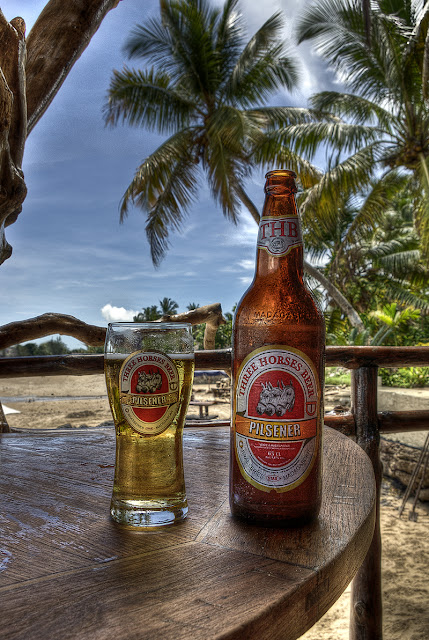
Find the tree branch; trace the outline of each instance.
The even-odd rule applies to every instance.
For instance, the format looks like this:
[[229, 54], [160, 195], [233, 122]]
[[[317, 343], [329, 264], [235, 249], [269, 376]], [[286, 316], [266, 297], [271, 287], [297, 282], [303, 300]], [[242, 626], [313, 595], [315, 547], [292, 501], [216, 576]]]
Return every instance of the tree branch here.
[[120, 0], [56, 0], [50, 0], [39, 16], [30, 33], [27, 40], [27, 63], [26, 70], [27, 76], [28, 132], [30, 132], [49, 106], [71, 69], [88, 45], [92, 37], [99, 27], [106, 14], [118, 5]]
[[205, 323], [204, 344], [204, 349], [215, 349], [215, 338], [218, 327], [222, 324], [226, 324], [226, 321], [222, 314], [222, 309], [220, 303], [213, 303], [215, 304], [208, 305], [194, 309], [184, 313], [171, 316], [164, 316], [157, 322], [164, 322], [168, 321], [175, 322], [188, 322], [193, 325]]
[[8, 22], [0, 9], [0, 265], [12, 255], [12, 248], [6, 240], [4, 228], [16, 221], [27, 193], [22, 170], [22, 162], [26, 137], [46, 110], [74, 64], [85, 49], [107, 13], [118, 4], [120, 0], [50, 0], [41, 13], [29, 35], [26, 47], [24, 19], [17, 17]]
[[12, 250], [5, 237], [5, 227], [16, 219], [22, 208], [22, 204], [26, 195], [26, 188], [21, 167], [26, 134], [25, 72], [24, 68], [25, 58], [25, 42], [24, 37], [25, 25], [22, 19], [16, 18], [8, 23], [0, 9], [0, 187], [0, 264], [10, 257]]
[[[89, 346], [103, 346], [105, 341], [106, 328], [88, 324], [72, 316], [60, 314], [48, 313], [22, 321], [9, 323], [0, 327], [0, 349], [4, 349], [17, 344], [31, 340], [55, 334], [66, 335], [76, 338]], [[174, 316], [166, 316], [157, 322], [167, 321], [172, 322], [188, 322], [192, 325], [206, 323], [206, 332], [204, 342], [205, 349], [214, 348], [214, 339], [217, 328], [220, 324], [225, 324], [220, 303], [216, 303]]]

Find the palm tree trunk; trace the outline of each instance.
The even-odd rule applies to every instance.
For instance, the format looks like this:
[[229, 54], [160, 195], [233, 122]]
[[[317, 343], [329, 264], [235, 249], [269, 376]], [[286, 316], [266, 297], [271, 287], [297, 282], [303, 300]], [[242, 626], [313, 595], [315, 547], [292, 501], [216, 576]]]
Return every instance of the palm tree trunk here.
[[306, 261], [304, 261], [304, 268], [307, 274], [309, 275], [319, 282], [325, 289], [329, 295], [338, 305], [345, 315], [346, 314], [352, 326], [357, 328], [359, 331], [363, 331], [365, 327], [359, 315], [348, 300], [345, 297], [318, 269], [310, 264]]
[[248, 210], [252, 216], [257, 225], [259, 225], [260, 219], [260, 215], [257, 208], [239, 184], [235, 184], [234, 187], [238, 197]]
[[[341, 310], [348, 318], [352, 327], [356, 327], [359, 331], [363, 331], [365, 327], [359, 315], [348, 300], [345, 297], [317, 268], [304, 261], [304, 268], [307, 273], [321, 284], [328, 294], [334, 300]], [[235, 186], [236, 192], [241, 201], [246, 207], [258, 225], [261, 217], [255, 205], [240, 186]]]
[[423, 97], [427, 100], [429, 96], [429, 29], [425, 39], [424, 51], [423, 58], [422, 83], [423, 93]]

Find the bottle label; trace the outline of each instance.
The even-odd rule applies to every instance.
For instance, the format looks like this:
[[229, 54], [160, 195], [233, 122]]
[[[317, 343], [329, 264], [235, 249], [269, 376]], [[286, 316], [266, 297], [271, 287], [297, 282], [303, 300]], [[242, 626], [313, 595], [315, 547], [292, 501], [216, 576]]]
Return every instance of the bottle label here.
[[235, 455], [242, 474], [249, 483], [261, 490], [283, 492], [291, 490], [303, 482], [308, 475], [314, 463], [319, 440], [321, 395], [320, 386], [314, 365], [304, 353], [291, 347], [279, 345], [261, 347], [250, 353], [240, 366], [235, 386], [233, 420], [235, 435]]
[[266, 250], [269, 254], [277, 257], [286, 256], [293, 247], [304, 245], [303, 244], [299, 218], [296, 216], [288, 217], [262, 217], [259, 226], [257, 245], [258, 249]]
[[175, 364], [167, 355], [161, 352], [155, 351], [151, 352], [136, 352], [126, 358], [121, 368], [119, 376], [119, 384], [120, 402], [123, 414], [129, 425], [141, 434], [150, 435], [157, 435], [166, 429], [171, 423], [175, 415], [179, 398], [179, 375]]

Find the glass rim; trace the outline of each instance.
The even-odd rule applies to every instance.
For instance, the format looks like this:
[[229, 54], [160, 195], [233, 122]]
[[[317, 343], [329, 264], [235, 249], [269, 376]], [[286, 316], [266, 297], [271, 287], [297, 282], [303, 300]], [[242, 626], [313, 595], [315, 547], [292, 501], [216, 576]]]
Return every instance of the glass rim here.
[[184, 322], [145, 322], [141, 323], [137, 322], [118, 322], [108, 323], [108, 328], [116, 328], [153, 329], [187, 329], [192, 328], [192, 324]]

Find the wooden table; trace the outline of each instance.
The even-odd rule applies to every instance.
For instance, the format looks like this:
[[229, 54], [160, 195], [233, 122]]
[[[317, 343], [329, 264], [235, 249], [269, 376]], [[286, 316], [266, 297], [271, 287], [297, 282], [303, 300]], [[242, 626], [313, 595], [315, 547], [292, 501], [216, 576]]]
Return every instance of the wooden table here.
[[1, 435], [0, 440], [1, 470], [0, 547], [0, 638], [13, 639], [152, 640], [187, 639], [197, 640], [228, 639], [288, 640], [298, 638], [324, 614], [346, 588], [365, 556], [371, 540], [375, 516], [375, 494], [373, 474], [369, 459], [353, 441], [327, 428], [325, 433], [324, 498], [320, 519], [313, 525], [294, 530], [250, 526], [230, 518], [227, 497], [228, 459], [228, 430], [224, 428], [187, 429], [184, 434], [189, 516], [184, 523], [151, 533], [123, 531], [108, 519], [114, 456], [114, 430], [101, 430]]

